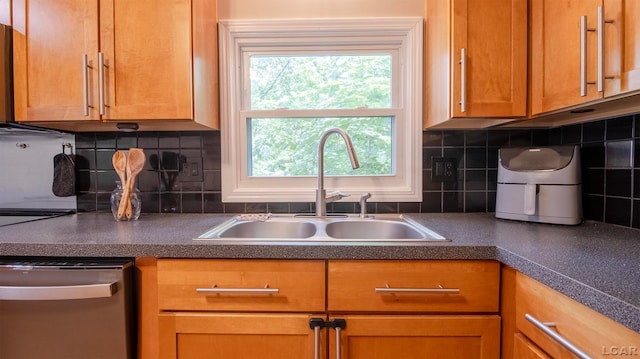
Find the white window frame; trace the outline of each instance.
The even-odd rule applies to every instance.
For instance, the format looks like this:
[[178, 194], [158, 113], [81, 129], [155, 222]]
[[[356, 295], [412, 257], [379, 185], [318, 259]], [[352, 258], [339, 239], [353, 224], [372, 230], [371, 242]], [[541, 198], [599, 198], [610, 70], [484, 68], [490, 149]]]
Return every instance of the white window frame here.
[[[326, 46], [347, 46], [352, 49], [394, 48], [398, 55], [398, 89], [393, 90], [392, 109], [366, 109], [348, 110], [349, 116], [385, 116], [391, 113], [396, 114], [394, 158], [394, 174], [387, 176], [325, 176], [324, 185], [327, 190], [338, 190], [353, 195], [341, 201], [358, 201], [361, 193], [370, 192], [374, 202], [422, 202], [422, 151], [423, 19], [419, 17], [386, 18], [316, 19], [240, 20], [220, 20], [219, 26], [220, 106], [221, 128], [222, 184], [222, 202], [314, 202], [317, 177], [281, 177], [277, 178], [251, 177], [247, 175], [248, 150], [246, 117], [275, 116], [280, 111], [250, 111], [242, 105], [248, 96], [244, 93], [242, 72], [245, 67], [245, 55], [261, 48], [280, 48]], [[293, 117], [297, 115], [295, 110], [281, 110], [283, 116]], [[335, 115], [335, 111], [320, 111], [321, 118]]]

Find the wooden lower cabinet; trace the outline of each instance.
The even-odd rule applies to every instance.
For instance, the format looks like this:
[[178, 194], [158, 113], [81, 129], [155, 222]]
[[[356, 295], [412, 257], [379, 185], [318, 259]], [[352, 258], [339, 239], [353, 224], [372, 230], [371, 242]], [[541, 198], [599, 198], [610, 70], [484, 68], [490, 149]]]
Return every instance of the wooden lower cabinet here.
[[[309, 325], [309, 320], [314, 316], [305, 314], [247, 314], [183, 313], [166, 313], [160, 315], [159, 321], [160, 329], [160, 358], [192, 359], [213, 358], [238, 359], [267, 359], [314, 358], [315, 338], [314, 332]], [[326, 342], [325, 332], [320, 331], [320, 343]], [[325, 346], [319, 346], [321, 355], [325, 355]]]
[[[500, 318], [498, 314], [499, 264], [493, 261], [357, 261], [158, 259], [157, 264], [157, 297], [158, 357], [164, 359], [216, 358], [233, 359], [386, 359], [439, 358], [498, 359], [500, 355]], [[311, 319], [319, 320], [321, 324], [316, 331], [310, 323]], [[338, 321], [344, 321], [343, 329], [335, 329]], [[406, 288], [415, 288], [406, 294]]]
[[[382, 359], [418, 359], [429, 358], [450, 359], [459, 358], [477, 359], [500, 358], [500, 318], [496, 315], [453, 315], [449, 316], [393, 315], [348, 315], [335, 317], [345, 319], [346, 326], [337, 336], [333, 329], [329, 336], [330, 345], [329, 358], [367, 359], [371, 358]], [[338, 339], [340, 356], [336, 354]]]
[[508, 267], [503, 267], [502, 274], [501, 316], [502, 322], [502, 359], [573, 359], [577, 357], [569, 348], [574, 348], [591, 358], [609, 358], [614, 356], [627, 357], [637, 357], [640, 353], [640, 334], [568, 297], [522, 273]]
[[514, 358], [523, 359], [551, 359], [551, 357], [549, 356], [536, 345], [523, 335], [518, 333], [514, 335], [513, 342], [513, 354]]
[[[223, 260], [201, 259], [158, 259], [157, 264], [157, 294], [159, 313], [158, 321], [159, 331], [158, 346], [159, 358], [186, 359], [218, 358], [231, 359], [265, 359], [314, 358], [316, 343], [315, 332], [310, 326], [309, 319], [319, 317], [325, 319], [325, 261], [301, 260]], [[319, 331], [318, 346], [323, 356], [326, 350], [325, 331]]]
[[499, 262], [491, 261], [417, 260], [413, 261], [375, 260], [368, 261], [354, 260], [329, 260], [327, 271], [327, 303], [330, 323], [335, 318], [344, 320], [345, 328], [337, 332], [333, 328], [329, 334], [329, 358], [366, 359], [460, 358], [495, 359], [500, 358], [500, 322], [498, 301], [500, 278]]

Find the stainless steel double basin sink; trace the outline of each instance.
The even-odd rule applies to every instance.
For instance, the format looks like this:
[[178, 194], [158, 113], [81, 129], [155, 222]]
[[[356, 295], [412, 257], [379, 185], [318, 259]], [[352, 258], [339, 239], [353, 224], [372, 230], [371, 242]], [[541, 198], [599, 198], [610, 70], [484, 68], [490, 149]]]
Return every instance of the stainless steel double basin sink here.
[[295, 215], [240, 215], [224, 222], [196, 238], [196, 240], [209, 240], [243, 242], [265, 241], [278, 242], [284, 241], [309, 242], [379, 242], [385, 241], [396, 242], [447, 241], [447, 239], [413, 220], [402, 215], [394, 214], [378, 214], [363, 218], [356, 216], [329, 216], [323, 217]]

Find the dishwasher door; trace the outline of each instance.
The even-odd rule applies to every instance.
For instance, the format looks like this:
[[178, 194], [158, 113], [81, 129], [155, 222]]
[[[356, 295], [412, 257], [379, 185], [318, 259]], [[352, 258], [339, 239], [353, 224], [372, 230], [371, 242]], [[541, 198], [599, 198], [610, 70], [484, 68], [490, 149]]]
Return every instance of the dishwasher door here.
[[4, 259], [0, 263], [0, 359], [40, 359], [135, 358], [136, 342], [133, 289], [133, 265], [131, 261], [70, 261], [8, 262]]

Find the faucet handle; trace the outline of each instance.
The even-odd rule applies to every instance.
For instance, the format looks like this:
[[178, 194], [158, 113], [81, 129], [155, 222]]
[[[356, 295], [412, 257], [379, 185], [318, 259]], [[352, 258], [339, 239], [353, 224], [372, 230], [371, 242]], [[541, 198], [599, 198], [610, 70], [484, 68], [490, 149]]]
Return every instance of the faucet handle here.
[[368, 218], [366, 204], [367, 199], [371, 198], [371, 193], [364, 193], [360, 198], [360, 208], [361, 210], [359, 218]]
[[338, 191], [336, 192], [327, 193], [326, 200], [327, 203], [336, 201], [341, 199], [345, 197], [349, 197], [351, 195]]

